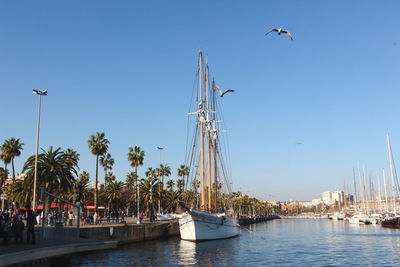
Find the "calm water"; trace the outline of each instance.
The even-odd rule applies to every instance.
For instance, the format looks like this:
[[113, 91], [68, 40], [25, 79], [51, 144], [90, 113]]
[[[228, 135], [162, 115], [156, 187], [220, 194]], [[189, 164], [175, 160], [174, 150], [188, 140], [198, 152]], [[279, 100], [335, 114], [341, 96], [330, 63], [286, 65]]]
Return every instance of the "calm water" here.
[[127, 245], [112, 251], [74, 256], [71, 260], [72, 266], [185, 266], [191, 265], [200, 266], [400, 266], [400, 229], [384, 229], [379, 225], [350, 225], [346, 222], [323, 219], [310, 220], [300, 219], [298, 220], [276, 220], [242, 228], [239, 238], [217, 241], [194, 243], [174, 238]]

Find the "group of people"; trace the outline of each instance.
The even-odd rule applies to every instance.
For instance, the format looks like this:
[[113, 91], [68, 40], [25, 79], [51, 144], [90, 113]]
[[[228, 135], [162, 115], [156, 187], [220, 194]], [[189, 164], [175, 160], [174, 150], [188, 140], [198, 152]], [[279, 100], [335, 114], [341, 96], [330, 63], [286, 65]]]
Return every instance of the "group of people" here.
[[[28, 244], [30, 243], [35, 244], [34, 225], [37, 223], [35, 213], [31, 209], [29, 204], [25, 206], [25, 210], [21, 209], [14, 209], [4, 210], [4, 211], [0, 209], [0, 239], [2, 239], [2, 244], [7, 245], [10, 239], [14, 239], [16, 243], [23, 243], [23, 235], [26, 225], [26, 234], [27, 232], [26, 240]], [[26, 222], [24, 225], [24, 219]]]
[[[60, 223], [64, 225], [65, 226], [71, 226], [75, 217], [72, 211], [62, 210], [58, 210], [60, 211], [52, 211], [50, 212], [43, 218], [43, 211], [41, 216], [44, 220], [44, 222], [49, 226], [53, 226], [57, 223]], [[41, 219], [42, 218], [38, 219], [41, 220]]]
[[111, 224], [118, 223], [116, 224], [120, 223], [120, 219], [121, 217], [121, 222], [124, 221], [124, 220], [127, 215], [125, 211], [107, 211], [106, 215], [107, 219], [107, 223], [113, 223]]

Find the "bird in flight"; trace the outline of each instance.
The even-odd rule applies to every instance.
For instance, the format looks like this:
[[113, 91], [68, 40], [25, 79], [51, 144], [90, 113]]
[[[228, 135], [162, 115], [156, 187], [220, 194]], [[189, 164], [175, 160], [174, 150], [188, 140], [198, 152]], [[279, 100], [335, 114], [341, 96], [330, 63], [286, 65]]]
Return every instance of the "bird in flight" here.
[[220, 93], [220, 97], [221, 97], [225, 96], [223, 95], [229, 92], [234, 92], [234, 90], [229, 89], [223, 92], [220, 90], [218, 86], [215, 86], [215, 89], [213, 90], [217, 89], [218, 89], [218, 90]]
[[300, 142], [297, 142], [297, 145], [302, 145], [304, 143]]
[[275, 29], [277, 28], [272, 28], [270, 31], [265, 34], [266, 35], [267, 35], [272, 32], [277, 32], [279, 36], [280, 34], [281, 36], [281, 33], [287, 34], [291, 39], [292, 41], [293, 39], [290, 33], [289, 32], [289, 31], [281, 29], [283, 28]]

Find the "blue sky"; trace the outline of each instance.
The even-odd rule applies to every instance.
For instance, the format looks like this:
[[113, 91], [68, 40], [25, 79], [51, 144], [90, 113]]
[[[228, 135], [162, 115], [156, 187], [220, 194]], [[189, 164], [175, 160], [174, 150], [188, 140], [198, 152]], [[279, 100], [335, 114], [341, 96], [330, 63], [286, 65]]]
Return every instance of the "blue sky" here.
[[[304, 200], [319, 197], [322, 191], [341, 189], [344, 182], [352, 183], [352, 169], [359, 161], [374, 179], [388, 165], [385, 134], [390, 132], [395, 160], [400, 157], [399, 97], [400, 71], [400, 22], [398, 15], [399, 1], [274, 1], [0, 1], [0, 84], [1, 106], [0, 141], [12, 137], [21, 138], [25, 145], [22, 155], [15, 161], [17, 172], [35, 149], [38, 98], [31, 93], [33, 88], [46, 89], [50, 92], [42, 101], [40, 148], [52, 146], [77, 149], [81, 156], [80, 169], [88, 171], [94, 179], [95, 158], [89, 151], [87, 143], [90, 134], [103, 130], [111, 143], [109, 149], [116, 162], [113, 171], [121, 181], [131, 169], [126, 158], [129, 146], [140, 145], [146, 154], [144, 165], [138, 172], [159, 165], [159, 152], [156, 147], [163, 146], [162, 159], [175, 171], [184, 160], [187, 114], [194, 79], [199, 46], [207, 53], [210, 67], [220, 87], [234, 89], [235, 93], [223, 99], [225, 123], [228, 127], [234, 189], [262, 198], [285, 200], [290, 199]], [[271, 27], [286, 28], [293, 34], [294, 42], [286, 36], [264, 35]]]

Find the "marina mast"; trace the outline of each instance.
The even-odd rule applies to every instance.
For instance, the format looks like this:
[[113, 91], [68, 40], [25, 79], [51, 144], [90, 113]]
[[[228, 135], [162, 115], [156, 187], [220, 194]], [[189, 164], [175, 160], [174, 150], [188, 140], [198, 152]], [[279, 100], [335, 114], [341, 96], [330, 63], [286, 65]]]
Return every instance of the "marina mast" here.
[[202, 56], [201, 47], [199, 50], [199, 88], [200, 92], [199, 113], [200, 133], [201, 149], [200, 147], [201, 159], [201, 204], [200, 206], [201, 210], [205, 210], [205, 196], [204, 175], [204, 134], [203, 136], [204, 131], [203, 127], [204, 117], [203, 103], [202, 84]]

